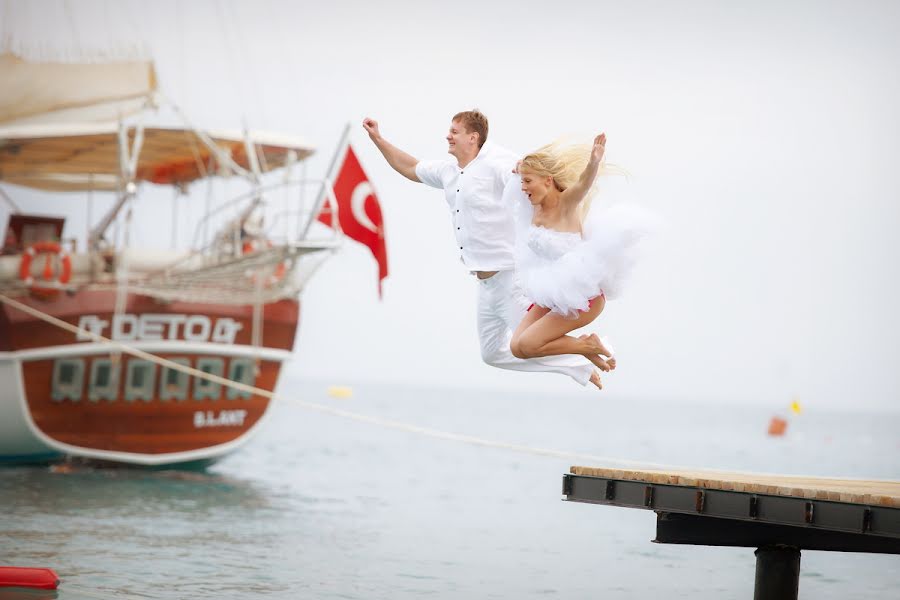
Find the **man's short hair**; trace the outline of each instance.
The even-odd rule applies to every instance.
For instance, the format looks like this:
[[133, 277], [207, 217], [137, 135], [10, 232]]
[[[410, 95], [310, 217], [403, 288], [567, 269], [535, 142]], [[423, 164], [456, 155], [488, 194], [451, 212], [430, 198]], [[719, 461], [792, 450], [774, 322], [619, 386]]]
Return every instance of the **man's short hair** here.
[[479, 136], [478, 148], [482, 148], [488, 137], [488, 121], [485, 115], [477, 109], [457, 113], [452, 119], [453, 122], [459, 121], [468, 133], [476, 132]]

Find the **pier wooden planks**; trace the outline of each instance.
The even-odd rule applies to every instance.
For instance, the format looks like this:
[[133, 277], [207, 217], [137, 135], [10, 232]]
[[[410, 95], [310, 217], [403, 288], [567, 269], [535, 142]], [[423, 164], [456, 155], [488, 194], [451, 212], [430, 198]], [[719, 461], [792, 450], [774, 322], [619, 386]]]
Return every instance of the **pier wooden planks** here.
[[789, 475], [777, 475], [706, 470], [677, 470], [667, 471], [645, 470], [630, 470], [596, 467], [572, 466], [570, 472], [576, 475], [635, 481], [647, 483], [771, 495], [872, 505], [900, 508], [900, 481], [881, 481], [821, 478]]

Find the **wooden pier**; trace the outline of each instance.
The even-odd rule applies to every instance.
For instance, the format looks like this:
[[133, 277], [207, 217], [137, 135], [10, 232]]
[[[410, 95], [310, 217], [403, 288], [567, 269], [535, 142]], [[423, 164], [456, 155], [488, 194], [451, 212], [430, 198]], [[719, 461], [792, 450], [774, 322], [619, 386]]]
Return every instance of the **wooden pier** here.
[[673, 471], [629, 470], [573, 466], [563, 478], [563, 495], [570, 501], [654, 510], [657, 514], [656, 543], [756, 547], [755, 600], [795, 600], [798, 593], [801, 549], [900, 554], [900, 482], [834, 479], [710, 471]]

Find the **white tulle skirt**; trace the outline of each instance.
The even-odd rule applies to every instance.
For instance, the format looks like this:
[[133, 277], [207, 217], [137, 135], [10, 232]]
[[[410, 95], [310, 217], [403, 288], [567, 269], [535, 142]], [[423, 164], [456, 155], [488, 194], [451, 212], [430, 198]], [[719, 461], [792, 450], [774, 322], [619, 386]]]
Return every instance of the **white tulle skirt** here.
[[[601, 295], [611, 300], [619, 297], [637, 262], [644, 252], [649, 235], [659, 229], [660, 223], [656, 215], [632, 202], [619, 202], [607, 208], [593, 207], [583, 226], [583, 237], [579, 240], [575, 234], [567, 234], [529, 226], [533, 210], [525, 195], [519, 192], [517, 218], [516, 268], [517, 285], [529, 301], [568, 318], [576, 318], [580, 311], [587, 311], [591, 300]], [[521, 222], [523, 218], [528, 220], [528, 225]], [[603, 203], [603, 197], [594, 200]]]

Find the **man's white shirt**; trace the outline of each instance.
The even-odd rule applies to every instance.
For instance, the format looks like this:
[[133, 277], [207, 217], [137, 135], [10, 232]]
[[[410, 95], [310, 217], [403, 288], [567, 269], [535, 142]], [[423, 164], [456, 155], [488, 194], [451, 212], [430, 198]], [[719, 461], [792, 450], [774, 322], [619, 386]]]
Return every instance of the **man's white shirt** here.
[[481, 149], [475, 159], [462, 169], [455, 158], [419, 161], [414, 170], [421, 183], [444, 190], [461, 260], [470, 271], [497, 271], [513, 269], [515, 239], [514, 208], [503, 202], [503, 188], [513, 175], [512, 171], [519, 157], [510, 151], [488, 142]]

